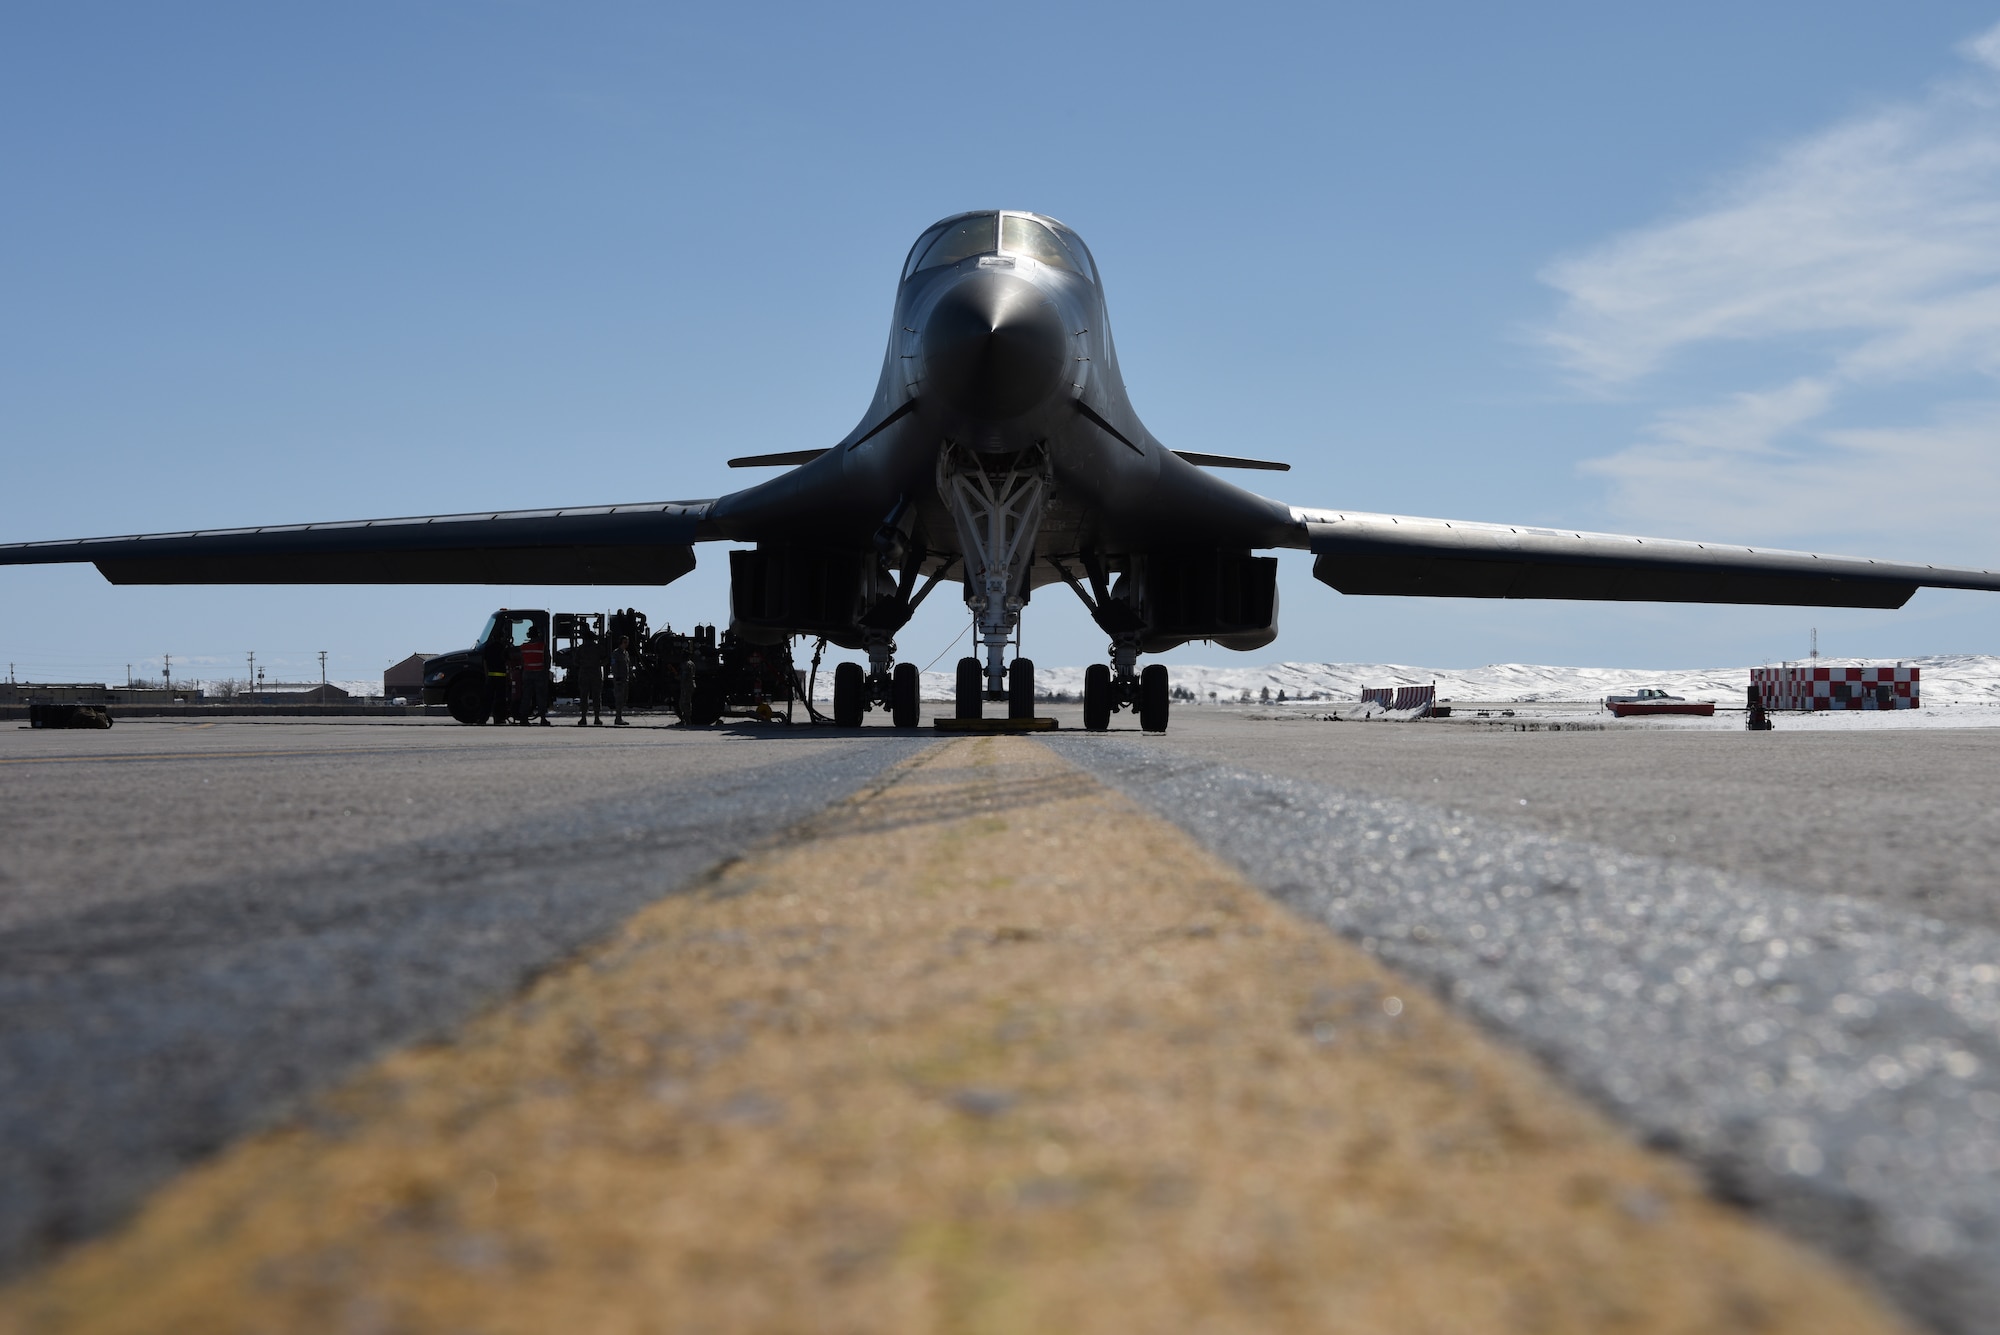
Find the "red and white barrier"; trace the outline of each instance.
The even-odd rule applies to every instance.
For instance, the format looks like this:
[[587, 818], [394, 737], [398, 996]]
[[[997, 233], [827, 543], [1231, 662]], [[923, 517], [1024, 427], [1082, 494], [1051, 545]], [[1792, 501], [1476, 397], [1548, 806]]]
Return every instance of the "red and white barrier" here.
[[1436, 688], [1434, 684], [1422, 686], [1407, 686], [1391, 688], [1365, 688], [1360, 692], [1363, 705], [1373, 704], [1387, 711], [1419, 711], [1411, 717], [1427, 717], [1432, 713], [1436, 698]]
[[1751, 684], [1759, 688], [1762, 704], [1768, 710], [1814, 711], [1840, 709], [1875, 710], [1920, 708], [1919, 668], [1899, 665], [1893, 666], [1841, 667], [1788, 666], [1751, 668]]

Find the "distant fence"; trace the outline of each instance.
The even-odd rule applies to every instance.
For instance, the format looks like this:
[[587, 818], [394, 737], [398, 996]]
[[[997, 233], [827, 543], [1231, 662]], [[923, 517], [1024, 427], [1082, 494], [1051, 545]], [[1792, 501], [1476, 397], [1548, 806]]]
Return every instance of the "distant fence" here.
[[1919, 709], [1920, 671], [1917, 667], [1897, 666], [1837, 667], [1784, 666], [1751, 669], [1750, 676], [1765, 709], [1792, 711]]

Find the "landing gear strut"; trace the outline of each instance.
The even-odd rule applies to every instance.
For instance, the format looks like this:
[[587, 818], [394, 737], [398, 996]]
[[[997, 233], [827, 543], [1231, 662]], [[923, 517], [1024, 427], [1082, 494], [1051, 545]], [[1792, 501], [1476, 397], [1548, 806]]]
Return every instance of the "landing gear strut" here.
[[[983, 461], [952, 446], [940, 452], [938, 490], [949, 500], [965, 557], [965, 601], [975, 617], [978, 639], [985, 656], [983, 667], [974, 657], [959, 661], [957, 716], [978, 718], [977, 701], [967, 700], [967, 665], [985, 678], [978, 693], [983, 700], [1009, 700], [1009, 717], [1032, 717], [1032, 662], [1016, 659], [1012, 672], [1027, 685], [1010, 687], [1007, 650], [1017, 637], [1020, 613], [1029, 598], [1029, 574], [1044, 506], [1053, 477], [1045, 447], [1038, 446], [1014, 457], [1003, 474], [989, 473]], [[1030, 704], [1025, 714], [1018, 712], [1016, 694], [1023, 689]]]

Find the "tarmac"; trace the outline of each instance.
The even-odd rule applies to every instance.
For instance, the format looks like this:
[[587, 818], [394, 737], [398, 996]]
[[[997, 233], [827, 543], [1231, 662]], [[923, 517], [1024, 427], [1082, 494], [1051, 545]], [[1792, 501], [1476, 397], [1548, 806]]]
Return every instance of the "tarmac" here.
[[[2000, 1256], [2000, 895], [1994, 894], [1996, 731], [1517, 732], [1180, 708], [1167, 736], [943, 739], [882, 729], [472, 729], [435, 721], [122, 723], [110, 733], [0, 732], [0, 1254], [15, 1282], [0, 1299], [0, 1329], [142, 1329], [168, 1291], [207, 1329], [519, 1329], [586, 1300], [558, 1280], [589, 1270], [595, 1329], [1113, 1329], [1146, 1328], [1365, 1329], [1989, 1329]], [[654, 1224], [583, 1243], [555, 1202], [572, 1173], [655, 1193], [621, 1208]], [[394, 1264], [362, 1241], [381, 1230], [383, 1181], [431, 1183], [399, 1206]], [[1179, 985], [1130, 968], [1171, 940]], [[936, 921], [884, 927], [909, 904], [936, 905]], [[535, 1192], [511, 1196], [509, 1163], [531, 1169]], [[713, 943], [822, 942], [773, 953]], [[819, 1261], [778, 1266], [786, 1237]]]

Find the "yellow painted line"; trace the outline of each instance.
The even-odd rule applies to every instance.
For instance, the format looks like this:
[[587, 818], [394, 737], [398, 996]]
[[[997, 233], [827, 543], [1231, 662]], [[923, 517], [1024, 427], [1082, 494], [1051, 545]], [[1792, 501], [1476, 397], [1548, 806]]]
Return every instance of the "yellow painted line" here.
[[616, 938], [440, 1043], [392, 1055], [317, 1102], [296, 1124], [242, 1143], [161, 1191], [129, 1226], [0, 1294], [0, 1331], [479, 1331], [488, 1332], [1521, 1332], [1883, 1332], [1901, 1327], [1832, 1266], [1709, 1199], [1684, 1167], [1647, 1151], [1445, 1006], [1352, 947], [1288, 915], [1178, 832], [1026, 740], [994, 737], [944, 743], [765, 850], [638, 914]]

